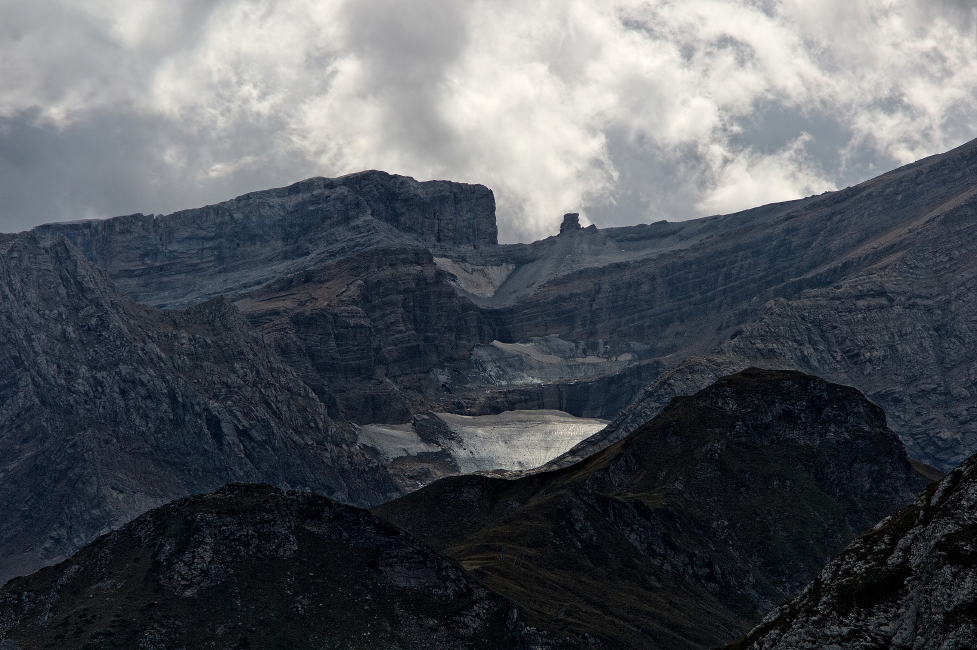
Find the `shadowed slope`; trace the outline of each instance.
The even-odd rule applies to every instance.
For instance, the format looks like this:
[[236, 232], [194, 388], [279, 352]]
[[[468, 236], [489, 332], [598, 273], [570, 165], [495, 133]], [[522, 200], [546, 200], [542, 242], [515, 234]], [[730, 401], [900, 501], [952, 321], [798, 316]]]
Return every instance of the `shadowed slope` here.
[[798, 592], [836, 552], [863, 530], [908, 501], [928, 482], [913, 470], [897, 437], [885, 425], [884, 413], [854, 390], [799, 373], [752, 370], [724, 378], [692, 397], [675, 399], [660, 415], [622, 441], [570, 468], [511, 481], [472, 476], [445, 479], [373, 511], [462, 563], [479, 581], [523, 606], [534, 624], [567, 633], [595, 633], [614, 648], [706, 648], [742, 633], [775, 604]]
[[977, 630], [977, 456], [968, 459], [939, 483], [931, 486], [913, 503], [856, 540], [820, 573], [804, 593], [770, 614], [764, 622], [743, 639], [726, 647], [730, 650], [792, 650], [885, 648], [894, 650], [927, 649], [965, 650], [974, 646]]
[[230, 485], [214, 493], [182, 499], [144, 514], [118, 531], [103, 536], [64, 563], [8, 583], [0, 593], [0, 639], [10, 638], [25, 650], [47, 647], [64, 649], [199, 648], [253, 648], [289, 650], [320, 650], [324, 648], [395, 648], [402, 650], [505, 649], [523, 647], [558, 648], [522, 624], [514, 605], [480, 587], [454, 565], [404, 533], [366, 512], [309, 493], [284, 493], [266, 485]]
[[67, 241], [42, 248], [31, 233], [0, 238], [0, 581], [64, 558], [94, 538], [152, 507], [190, 493], [209, 491], [231, 481], [266, 481], [285, 487], [312, 489], [348, 502], [371, 506], [398, 493], [382, 466], [371, 456], [355, 447], [355, 433], [347, 423], [330, 418], [319, 400], [226, 299], [216, 299], [183, 312], [163, 312], [134, 303]]

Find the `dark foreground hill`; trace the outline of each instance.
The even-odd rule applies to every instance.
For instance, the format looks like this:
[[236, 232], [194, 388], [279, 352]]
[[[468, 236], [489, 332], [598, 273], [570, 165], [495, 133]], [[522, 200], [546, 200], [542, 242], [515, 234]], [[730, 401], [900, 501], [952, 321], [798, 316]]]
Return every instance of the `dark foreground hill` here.
[[44, 648], [72, 649], [255, 648], [266, 650], [320, 650], [324, 648], [395, 648], [402, 650], [568, 648], [526, 627], [514, 605], [473, 582], [463, 571], [401, 531], [365, 512], [309, 493], [282, 492], [268, 485], [231, 485], [211, 494], [189, 497], [148, 512], [114, 533], [103, 536], [66, 562], [8, 583], [0, 593], [0, 635], [24, 650]]
[[804, 593], [774, 612], [745, 638], [729, 646], [726, 650], [792, 650], [884, 648], [894, 650], [963, 650], [975, 647], [977, 636], [977, 457], [971, 457], [937, 484], [931, 485], [916, 501], [863, 535], [822, 571]]
[[609, 648], [708, 648], [741, 635], [774, 606], [800, 591], [854, 537], [913, 498], [929, 482], [913, 470], [900, 440], [886, 427], [884, 413], [853, 389], [794, 372], [751, 369], [724, 379], [690, 397], [674, 399], [661, 414], [620, 442], [574, 466], [513, 481], [477, 476], [448, 478], [373, 510], [461, 564], [481, 583], [521, 605], [532, 625], [567, 635], [595, 634]]

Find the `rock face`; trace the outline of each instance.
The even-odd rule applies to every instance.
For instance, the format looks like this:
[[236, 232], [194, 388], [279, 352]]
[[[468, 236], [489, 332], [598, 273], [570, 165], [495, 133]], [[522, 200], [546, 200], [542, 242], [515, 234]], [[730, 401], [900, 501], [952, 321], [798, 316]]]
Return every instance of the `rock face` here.
[[[844, 190], [724, 216], [601, 230], [567, 218], [560, 234], [532, 244], [496, 246], [493, 197], [487, 188], [443, 182], [422, 183], [377, 172], [305, 181], [287, 188], [254, 193], [220, 205], [154, 218], [140, 216], [39, 227], [35, 232], [43, 243], [66, 235], [136, 300], [159, 306], [187, 306], [223, 292], [238, 305], [335, 414], [360, 422], [405, 423], [424, 410], [480, 415], [516, 408], [560, 409], [578, 416], [612, 419], [653, 381], [689, 360], [698, 360], [678, 373], [692, 389], [705, 387], [719, 375], [754, 365], [798, 369], [858, 387], [890, 412], [893, 426], [915, 456], [947, 470], [977, 449], [972, 376], [974, 255], [970, 254], [977, 187], [977, 141]], [[668, 400], [644, 408], [633, 421], [642, 422]], [[602, 445], [630, 429], [614, 425]], [[677, 392], [659, 381], [660, 395]], [[708, 369], [696, 379], [694, 366]]]
[[[653, 299], [634, 298], [646, 308], [647, 318], [614, 320], [607, 312], [594, 311], [609, 284], [601, 278], [601, 293], [581, 300], [591, 305], [590, 315], [605, 327], [617, 322], [660, 329], [665, 346], [658, 351], [685, 361], [668, 369], [602, 432], [560, 461], [557, 467], [613, 443], [658, 412], [674, 395], [687, 395], [708, 385], [718, 377], [751, 366], [800, 370], [859, 388], [890, 415], [890, 425], [904, 441], [911, 455], [946, 471], [977, 450], [977, 421], [973, 350], [977, 348], [973, 242], [977, 237], [977, 142], [916, 163], [846, 190], [820, 197], [753, 229], [728, 233], [728, 241], [703, 242], [677, 255], [667, 276], [655, 268], [643, 281], [661, 283]], [[688, 291], [685, 307], [670, 296], [682, 286]], [[745, 288], [762, 299], [750, 301], [736, 294]], [[539, 296], [537, 308], [555, 316]], [[749, 249], [758, 260], [740, 258]], [[705, 321], [696, 314], [704, 311], [713, 314]], [[553, 328], [565, 338], [579, 336]], [[665, 312], [671, 320], [655, 322]]]
[[483, 186], [437, 181], [420, 183], [411, 178], [370, 171], [334, 179], [314, 178], [283, 188], [252, 193], [221, 204], [159, 216], [136, 214], [112, 219], [41, 226], [34, 231], [43, 244], [52, 243], [65, 236], [91, 260], [107, 271], [122, 289], [136, 300], [167, 308], [184, 308], [223, 294], [235, 294], [296, 270], [309, 268], [371, 248], [411, 244], [436, 250], [497, 245], [494, 194]]
[[287, 648], [296, 650], [328, 648], [487, 649], [570, 647], [527, 628], [513, 604], [483, 588], [453, 564], [404, 533], [366, 512], [312, 494], [280, 491], [267, 485], [231, 485], [211, 494], [185, 498], [144, 514], [117, 531], [102, 537], [65, 562], [8, 583], [0, 593], [0, 637], [16, 648], [209, 648]]
[[215, 299], [183, 312], [164, 312], [135, 303], [65, 240], [44, 248], [32, 233], [0, 237], [0, 459], [0, 581], [65, 557], [99, 534], [106, 532], [150, 508], [186, 494], [212, 490], [230, 481], [266, 481], [285, 487], [314, 490], [350, 503], [372, 505], [399, 493], [377, 459], [355, 446], [356, 432], [344, 421], [330, 418], [323, 404], [226, 299]]
[[971, 457], [937, 484], [930, 486], [916, 501], [860, 537], [820, 573], [817, 578], [800, 596], [771, 613], [764, 622], [743, 639], [727, 647], [731, 650], [760, 649], [809, 650], [828, 648], [842, 650], [875, 647], [897, 650], [926, 648], [963, 649], [972, 647], [977, 636], [977, 552], [974, 545], [977, 527], [977, 457]]
[[283, 277], [241, 297], [236, 303], [323, 401], [334, 404], [339, 413], [357, 423], [410, 421], [412, 413], [422, 412], [440, 396], [451, 397], [432, 370], [444, 364], [468, 361], [470, 348], [495, 336], [488, 323], [477, 307], [453, 289], [426, 249], [371, 250], [321, 267]]
[[834, 554], [861, 532], [912, 499], [928, 481], [913, 470], [896, 435], [886, 427], [884, 413], [854, 390], [795, 372], [752, 370], [725, 378], [691, 397], [674, 399], [662, 413], [622, 441], [572, 467], [510, 481], [479, 476], [446, 478], [373, 511], [458, 561], [483, 584], [523, 606], [532, 625], [570, 635], [594, 634], [609, 648], [708, 648], [734, 638], [756, 623], [772, 606], [799, 592]]
[[[613, 229], [575, 228], [533, 244], [496, 245], [493, 194], [481, 186], [416, 181], [375, 172], [306, 182], [172, 215], [41, 226], [29, 234], [2, 237], [0, 325], [0, 478], [2, 576], [65, 556], [96, 534], [166, 500], [233, 480], [268, 481], [286, 487], [307, 487], [364, 506], [398, 494], [396, 488], [347, 424], [403, 424], [428, 411], [474, 416], [520, 409], [556, 409], [578, 416], [614, 420], [606, 430], [569, 453], [556, 467], [605, 447], [647, 421], [676, 395], [691, 394], [725, 374], [751, 366], [800, 369], [860, 388], [891, 413], [891, 424], [915, 456], [946, 470], [977, 449], [977, 415], [974, 411], [974, 262], [977, 150], [977, 141], [839, 192], [718, 217]], [[155, 307], [194, 305], [183, 314], [156, 311]]]

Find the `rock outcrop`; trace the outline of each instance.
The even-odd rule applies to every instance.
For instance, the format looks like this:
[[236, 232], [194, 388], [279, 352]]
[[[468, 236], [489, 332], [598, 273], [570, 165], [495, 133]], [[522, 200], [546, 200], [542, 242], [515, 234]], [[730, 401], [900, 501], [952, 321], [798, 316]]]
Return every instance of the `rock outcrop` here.
[[137, 301], [165, 308], [184, 308], [221, 295], [236, 294], [292, 272], [316, 266], [372, 248], [412, 245], [438, 251], [497, 245], [494, 194], [484, 186], [438, 181], [420, 183], [411, 178], [370, 170], [334, 179], [312, 178], [287, 187], [251, 193], [221, 204], [159, 216], [137, 214], [109, 219], [45, 225], [33, 230], [42, 243], [49, 244], [64, 236], [75, 244], [89, 259], [108, 272], [118, 285]]
[[148, 648], [286, 648], [293, 650], [332, 648], [401, 648], [405, 650], [504, 649], [523, 647], [551, 649], [571, 647], [527, 628], [513, 604], [483, 588], [452, 563], [370, 513], [309, 493], [283, 492], [266, 485], [231, 485], [214, 493], [186, 498], [146, 513], [119, 530], [102, 537], [65, 562], [7, 584], [0, 593], [0, 639], [7, 639], [5, 648], [117, 649]]
[[349, 503], [371, 506], [399, 493], [377, 458], [355, 446], [356, 432], [343, 420], [329, 417], [325, 406], [226, 299], [215, 299], [182, 312], [166, 312], [134, 303], [71, 244], [62, 240], [45, 248], [32, 233], [0, 236], [0, 571], [0, 581], [66, 557], [86, 543], [152, 507], [187, 494], [212, 490], [230, 481], [270, 482], [285, 487], [314, 490]]
[[977, 632], [977, 513], [977, 457], [971, 457], [937, 484], [930, 486], [914, 504], [893, 515], [862, 536], [830, 563], [801, 595], [771, 613], [764, 622], [743, 639], [726, 647], [730, 650], [791, 650], [887, 648], [893, 650], [926, 649], [963, 649], [973, 647]]
[[929, 482], [912, 468], [901, 442], [885, 425], [884, 413], [853, 389], [794, 372], [751, 370], [725, 378], [691, 397], [674, 399], [661, 414], [616, 444], [571, 467], [511, 481], [478, 476], [448, 478], [373, 510], [460, 563], [481, 583], [521, 605], [533, 626], [568, 635], [594, 634], [608, 648], [708, 648], [735, 638], [760, 620], [771, 607], [798, 593], [837, 552], [864, 530], [912, 499]]

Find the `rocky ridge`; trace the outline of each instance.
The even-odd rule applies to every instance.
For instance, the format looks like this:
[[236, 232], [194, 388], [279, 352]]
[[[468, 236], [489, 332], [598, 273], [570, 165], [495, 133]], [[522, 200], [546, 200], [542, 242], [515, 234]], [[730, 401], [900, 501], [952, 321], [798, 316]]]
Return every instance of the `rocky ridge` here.
[[773, 606], [798, 593], [830, 558], [861, 532], [912, 499], [928, 480], [914, 471], [897, 436], [885, 426], [885, 414], [853, 389], [794, 372], [750, 370], [723, 379], [690, 397], [674, 399], [662, 413], [623, 440], [573, 466], [509, 481], [481, 476], [450, 477], [373, 510], [377, 514], [461, 563], [478, 581], [520, 605], [532, 625], [566, 635], [594, 634], [608, 648], [709, 648], [746, 632]]
[[89, 259], [108, 272], [118, 285], [135, 300], [164, 308], [184, 308], [221, 295], [234, 295], [291, 272], [313, 267], [369, 249], [410, 245], [439, 250], [497, 245], [493, 192], [482, 186], [438, 181], [420, 183], [411, 178], [371, 170], [334, 179], [312, 178], [288, 187], [251, 193], [223, 203], [161, 216], [137, 214], [109, 219], [44, 225], [33, 230], [43, 245], [64, 237], [73, 242]]
[[[826, 220], [818, 242], [829, 247], [831, 230], [870, 224], [877, 232], [813, 272], [790, 282], [801, 291], [768, 300], [755, 317], [744, 319], [706, 354], [695, 354], [662, 373], [604, 430], [549, 466], [562, 467], [613, 443], [653, 416], [674, 396], [691, 394], [725, 375], [752, 366], [800, 370], [859, 388], [888, 412], [891, 427], [902, 437], [910, 454], [947, 472], [977, 449], [977, 430], [972, 353], [977, 340], [974, 284], [977, 273], [970, 243], [977, 240], [977, 144], [971, 143], [948, 153], [930, 158], [810, 204], [802, 213], [781, 218], [786, 229], [798, 229], [814, 216]], [[818, 278], [832, 278], [831, 282], [808, 288]], [[876, 210], [884, 206], [892, 211], [883, 217]], [[868, 209], [868, 201], [878, 201], [879, 207]]]
[[534, 648], [554, 650], [573, 646], [527, 627], [514, 605], [473, 582], [462, 570], [406, 534], [365, 512], [310, 493], [282, 492], [268, 485], [230, 485], [214, 493], [184, 498], [144, 514], [118, 530], [100, 538], [67, 561], [26, 578], [14, 579], [0, 591], [0, 639], [7, 639], [4, 648], [121, 648], [286, 648], [293, 650], [330, 648], [469, 649]]
[[812, 650], [820, 648], [843, 650], [867, 648], [961, 650], [972, 647], [977, 633], [977, 457], [973, 456], [939, 482], [927, 488], [918, 500], [861, 536], [823, 570], [801, 595], [772, 612], [763, 622], [746, 637], [728, 646], [726, 650]]

